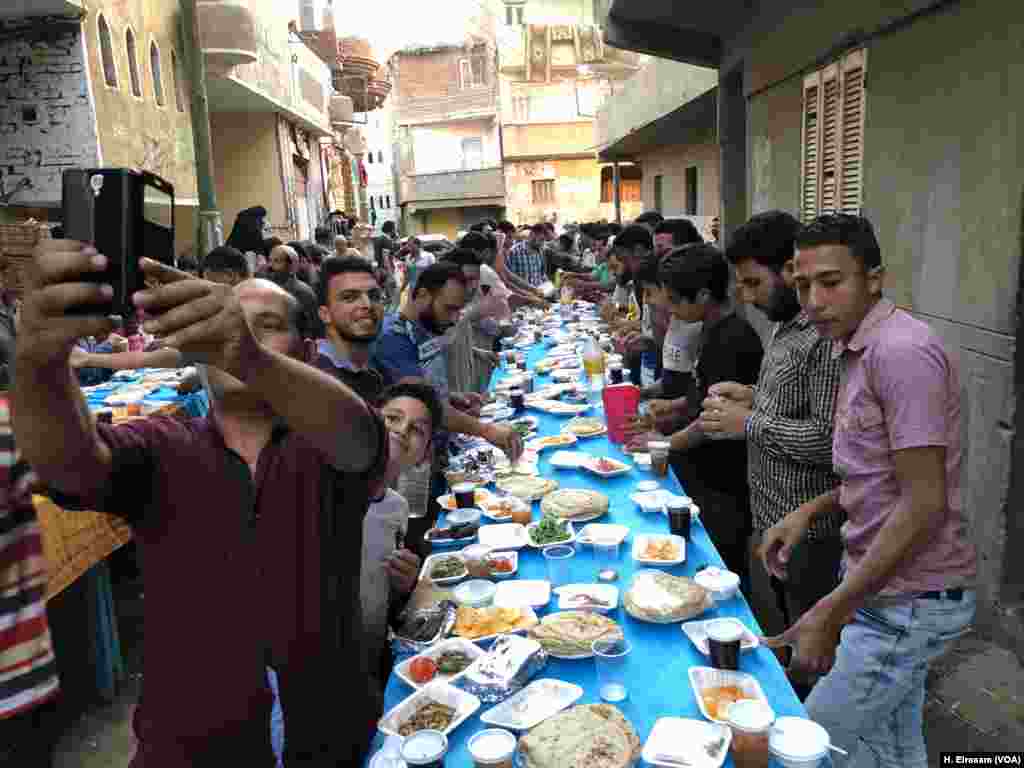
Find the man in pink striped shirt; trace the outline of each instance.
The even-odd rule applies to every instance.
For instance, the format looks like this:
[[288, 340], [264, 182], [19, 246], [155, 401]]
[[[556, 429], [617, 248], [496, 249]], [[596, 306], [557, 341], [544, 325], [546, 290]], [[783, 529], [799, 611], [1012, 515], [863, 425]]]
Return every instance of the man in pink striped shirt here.
[[11, 429], [7, 398], [0, 396], [0, 766], [51, 766], [54, 747], [59, 735], [56, 706], [59, 683], [46, 612], [46, 568], [41, 531], [31, 500], [31, 488], [35, 477], [18, 458]]

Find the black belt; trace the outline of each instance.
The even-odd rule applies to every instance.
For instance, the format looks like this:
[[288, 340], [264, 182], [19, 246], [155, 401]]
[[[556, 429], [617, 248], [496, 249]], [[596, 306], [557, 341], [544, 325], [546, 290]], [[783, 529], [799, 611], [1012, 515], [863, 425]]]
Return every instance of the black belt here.
[[935, 600], [948, 599], [959, 603], [963, 598], [965, 590], [961, 588], [946, 589], [948, 590], [930, 591], [921, 593], [917, 596], [922, 599], [937, 599]]

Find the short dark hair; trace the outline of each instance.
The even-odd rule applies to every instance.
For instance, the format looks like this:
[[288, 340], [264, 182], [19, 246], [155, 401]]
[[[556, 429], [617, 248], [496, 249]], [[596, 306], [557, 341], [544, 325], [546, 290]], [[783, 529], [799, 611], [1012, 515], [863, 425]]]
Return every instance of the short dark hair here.
[[303, 241], [291, 241], [286, 244], [295, 251], [300, 260], [310, 261], [310, 256], [309, 249], [307, 243]]
[[396, 231], [396, 226], [394, 222], [390, 220], [383, 222], [381, 228], [382, 232], [387, 234], [394, 235]]
[[710, 244], [694, 244], [675, 249], [663, 257], [659, 266], [660, 283], [688, 301], [693, 302], [702, 291], [707, 290], [714, 301], [721, 303], [728, 298], [730, 276], [728, 265], [719, 249]]
[[497, 223], [496, 229], [501, 232], [505, 233], [507, 235], [515, 233], [516, 227], [510, 222], [506, 220], [503, 220]]
[[188, 272], [199, 272], [199, 266], [195, 259], [186, 255], [178, 258], [177, 269]]
[[421, 289], [428, 291], [432, 295], [438, 293], [452, 279], [464, 287], [467, 283], [461, 266], [449, 261], [442, 260], [428, 267], [420, 272], [413, 288], [412, 298], [414, 299]]
[[677, 247], [685, 245], [704, 242], [696, 227], [689, 219], [681, 218], [675, 218], [673, 219], [666, 219], [659, 223], [655, 229], [655, 234], [672, 234], [672, 244]]
[[407, 397], [418, 400], [426, 406], [430, 417], [431, 425], [431, 431], [436, 432], [444, 426], [445, 410], [439, 395], [434, 387], [424, 382], [404, 382], [393, 385], [385, 390], [379, 398], [379, 403], [382, 407], [392, 400], [402, 397]]
[[801, 223], [791, 214], [777, 210], [757, 214], [735, 231], [729, 241], [725, 254], [728, 261], [734, 265], [750, 259], [777, 272], [781, 272], [785, 264], [793, 258], [796, 239], [801, 230]]
[[460, 247], [447, 252], [443, 255], [442, 261], [459, 265], [460, 267], [473, 266], [479, 267], [482, 263], [475, 250], [464, 247]]
[[479, 252], [485, 250], [489, 247], [489, 242], [486, 235], [479, 231], [472, 231], [468, 233], [459, 241], [458, 246], [461, 249], [468, 249]]
[[263, 254], [268, 257], [269, 257], [271, 251], [276, 247], [285, 244], [280, 238], [274, 237], [263, 239]]
[[488, 226], [486, 222], [482, 221], [472, 224], [469, 229], [469, 232], [474, 233], [480, 233]]
[[635, 219], [634, 223], [637, 224], [655, 226], [665, 220], [664, 219], [663, 215], [657, 211], [652, 210], [643, 213]]
[[873, 227], [866, 217], [837, 213], [821, 215], [805, 226], [796, 237], [796, 248], [800, 249], [826, 245], [838, 245], [845, 246], [867, 271], [882, 265], [881, 250]]
[[329, 245], [333, 243], [333, 235], [330, 229], [325, 226], [316, 226], [314, 233], [314, 239], [316, 243], [323, 245]]
[[546, 234], [548, 230], [545, 223], [541, 222], [533, 225], [528, 228], [532, 234]]
[[648, 284], [660, 286], [662, 282], [659, 269], [660, 261], [658, 257], [652, 252], [642, 259], [639, 269], [633, 274], [634, 280], [641, 284]]
[[359, 273], [370, 275], [376, 279], [376, 273], [370, 263], [361, 257], [349, 256], [334, 256], [324, 260], [321, 269], [318, 287], [318, 298], [320, 306], [326, 306], [328, 302], [328, 294], [331, 280], [335, 277], [342, 274]]
[[652, 233], [645, 227], [636, 223], [625, 228], [621, 233], [617, 235], [614, 244], [614, 249], [624, 249], [631, 250], [637, 246], [641, 246], [652, 251], [654, 246]]
[[225, 245], [216, 247], [208, 253], [203, 263], [203, 274], [210, 272], [229, 272], [238, 274], [246, 277], [250, 277], [250, 266], [243, 253], [233, 247]]
[[610, 235], [615, 236], [619, 235], [623, 230], [622, 225], [616, 222], [612, 222], [607, 224], [607, 228], [610, 233]]

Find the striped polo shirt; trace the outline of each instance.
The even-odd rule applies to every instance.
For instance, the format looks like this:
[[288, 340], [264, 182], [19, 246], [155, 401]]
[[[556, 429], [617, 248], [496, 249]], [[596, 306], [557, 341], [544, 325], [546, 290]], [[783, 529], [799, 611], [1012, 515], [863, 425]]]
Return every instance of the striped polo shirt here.
[[40, 527], [31, 500], [31, 488], [34, 477], [25, 464], [18, 460], [11, 428], [7, 398], [0, 398], [0, 720], [25, 712], [55, 696], [59, 688], [56, 664], [47, 620], [45, 598], [47, 574]]

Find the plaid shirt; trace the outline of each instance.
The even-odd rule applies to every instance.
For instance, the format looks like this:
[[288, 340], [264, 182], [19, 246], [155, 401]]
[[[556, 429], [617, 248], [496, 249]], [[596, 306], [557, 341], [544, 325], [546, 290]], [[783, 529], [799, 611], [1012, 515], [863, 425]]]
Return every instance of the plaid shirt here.
[[510, 271], [522, 278], [533, 287], [539, 286], [546, 281], [545, 260], [542, 251], [532, 249], [529, 240], [524, 240], [517, 243], [513, 246], [506, 260], [506, 265]]
[[[831, 356], [831, 342], [819, 335], [802, 311], [795, 319], [777, 325], [763, 359], [751, 414], [747, 421], [748, 470], [754, 526], [758, 530], [768, 529], [799, 506], [837, 487], [840, 481], [832, 469], [832, 436], [836, 399], [840, 378], [840, 364]], [[842, 513], [815, 519], [810, 532], [810, 538], [836, 534], [843, 521]]]

